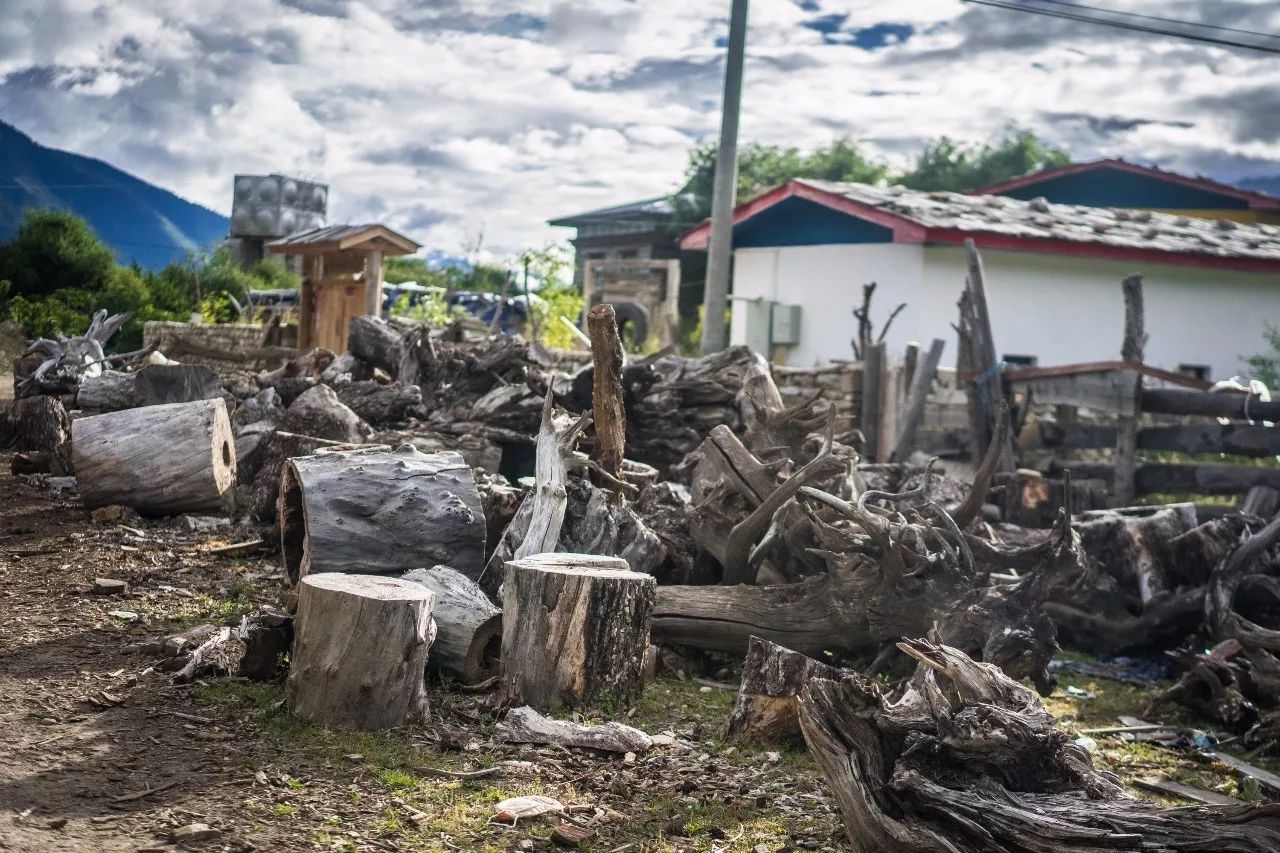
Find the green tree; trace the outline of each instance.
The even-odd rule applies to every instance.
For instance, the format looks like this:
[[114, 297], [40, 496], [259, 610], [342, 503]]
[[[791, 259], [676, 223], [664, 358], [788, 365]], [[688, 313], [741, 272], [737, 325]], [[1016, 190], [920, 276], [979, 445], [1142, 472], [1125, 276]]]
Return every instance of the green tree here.
[[1280, 388], [1280, 327], [1267, 323], [1264, 330], [1263, 336], [1269, 351], [1249, 356], [1245, 359], [1253, 378], [1259, 379], [1271, 389]]
[[1047, 144], [1030, 131], [1015, 129], [996, 142], [977, 145], [963, 145], [944, 135], [926, 146], [918, 155], [913, 167], [899, 177], [897, 182], [914, 189], [932, 191], [940, 190], [961, 192], [1009, 179], [1041, 169], [1065, 165], [1071, 161], [1067, 151]]
[[[869, 183], [880, 183], [888, 176], [888, 166], [865, 157], [848, 138], [841, 138], [824, 147], [805, 153], [794, 147], [767, 146], [756, 143], [745, 146], [739, 151], [738, 164], [737, 202], [745, 201], [773, 187], [796, 178], [802, 178]], [[707, 218], [710, 214], [717, 146], [712, 143], [693, 149], [685, 175], [685, 183], [674, 197], [678, 229], [686, 228]]]
[[0, 245], [0, 279], [10, 282], [9, 295], [30, 298], [44, 296], [65, 288], [79, 288], [91, 291], [103, 290], [114, 274], [116, 262], [111, 249], [99, 239], [85, 220], [69, 212], [48, 210], [29, 210], [13, 238]]

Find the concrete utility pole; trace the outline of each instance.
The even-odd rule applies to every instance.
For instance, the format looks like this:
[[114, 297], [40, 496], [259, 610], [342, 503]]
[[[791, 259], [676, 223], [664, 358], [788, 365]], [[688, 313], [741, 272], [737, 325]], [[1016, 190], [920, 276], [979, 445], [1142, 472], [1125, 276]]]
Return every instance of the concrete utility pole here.
[[715, 167], [711, 217], [711, 227], [705, 285], [703, 329], [700, 349], [703, 354], [720, 351], [727, 343], [725, 316], [728, 300], [732, 247], [732, 213], [736, 194], [737, 172], [737, 140], [741, 95], [747, 19], [747, 0], [732, 0], [720, 133]]

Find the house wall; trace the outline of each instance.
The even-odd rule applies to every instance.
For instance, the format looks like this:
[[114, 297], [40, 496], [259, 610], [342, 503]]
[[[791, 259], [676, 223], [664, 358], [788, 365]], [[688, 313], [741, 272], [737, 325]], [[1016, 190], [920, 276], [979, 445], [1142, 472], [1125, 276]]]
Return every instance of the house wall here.
[[[1280, 275], [1164, 265], [1142, 265], [1085, 257], [988, 250], [983, 253], [989, 303], [998, 356], [1027, 355], [1046, 365], [1119, 359], [1124, 307], [1119, 281], [1134, 270], [1145, 273], [1146, 363], [1176, 371], [1182, 363], [1208, 366], [1210, 378], [1224, 378], [1243, 371], [1244, 357], [1266, 349], [1262, 336], [1265, 322], [1280, 323]], [[746, 343], [747, 298], [758, 297], [802, 306], [800, 345], [773, 353], [780, 364], [807, 367], [853, 356], [850, 341], [856, 329], [852, 311], [861, 301], [861, 284], [878, 281], [871, 315], [877, 328], [900, 301], [908, 303], [886, 337], [890, 361], [899, 361], [907, 343], [941, 337], [947, 342], [943, 365], [954, 365], [956, 306], [965, 278], [966, 260], [962, 247], [902, 244], [852, 244], [741, 249], [735, 252], [734, 295], [731, 341]]]

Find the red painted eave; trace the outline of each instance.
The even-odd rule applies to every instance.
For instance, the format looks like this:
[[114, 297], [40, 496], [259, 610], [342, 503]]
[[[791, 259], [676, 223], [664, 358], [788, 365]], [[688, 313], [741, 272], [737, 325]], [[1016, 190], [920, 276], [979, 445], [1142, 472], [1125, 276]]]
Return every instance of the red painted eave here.
[[1088, 172], [1101, 168], [1111, 168], [1221, 195], [1244, 201], [1254, 210], [1280, 210], [1280, 198], [1265, 193], [1242, 189], [1208, 179], [1188, 176], [1117, 159], [1102, 159], [1100, 160], [1049, 168], [1008, 180], [968, 191], [972, 195], [998, 195], [1039, 183], [1045, 180]]

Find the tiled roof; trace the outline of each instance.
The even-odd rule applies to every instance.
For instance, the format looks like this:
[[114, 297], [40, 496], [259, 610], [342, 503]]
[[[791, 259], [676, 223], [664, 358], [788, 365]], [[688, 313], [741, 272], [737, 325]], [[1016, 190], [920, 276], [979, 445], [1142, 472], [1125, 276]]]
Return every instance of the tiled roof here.
[[1108, 247], [1232, 258], [1280, 260], [1280, 226], [1198, 218], [1140, 210], [1130, 210], [1047, 203], [1044, 199], [1022, 200], [1002, 196], [918, 191], [899, 186], [887, 187], [815, 180], [802, 180], [794, 182], [918, 225], [930, 231], [943, 230], [976, 234], [995, 234], [1009, 237], [1054, 240]]
[[555, 226], [574, 226], [587, 221], [606, 220], [626, 220], [630, 219], [657, 220], [667, 219], [674, 215], [675, 209], [670, 196], [661, 196], [615, 206], [585, 212], [550, 220], [548, 224]]

